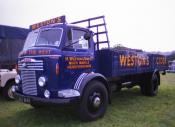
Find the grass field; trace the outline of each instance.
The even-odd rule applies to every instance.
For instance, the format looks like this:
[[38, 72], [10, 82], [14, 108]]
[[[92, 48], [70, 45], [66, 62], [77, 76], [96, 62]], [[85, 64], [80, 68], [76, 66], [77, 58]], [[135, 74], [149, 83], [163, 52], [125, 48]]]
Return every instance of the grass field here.
[[108, 106], [108, 110], [103, 118], [93, 122], [82, 122], [76, 117], [74, 115], [70, 110], [62, 108], [48, 108], [37, 110], [33, 109], [30, 105], [23, 104], [16, 101], [10, 102], [6, 101], [0, 96], [0, 127], [60, 127], [102, 127], [175, 127], [175, 74], [169, 74], [161, 77], [161, 85], [159, 91], [158, 96], [154, 97], [146, 97], [141, 95], [138, 86], [131, 89], [125, 89], [121, 92], [112, 94], [112, 104]]

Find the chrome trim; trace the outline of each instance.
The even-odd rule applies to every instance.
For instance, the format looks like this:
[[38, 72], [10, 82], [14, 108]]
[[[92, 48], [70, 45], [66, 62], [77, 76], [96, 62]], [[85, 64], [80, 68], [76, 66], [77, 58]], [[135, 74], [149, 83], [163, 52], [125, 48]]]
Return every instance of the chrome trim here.
[[80, 96], [80, 92], [78, 90], [72, 89], [67, 89], [59, 91], [58, 92], [58, 97], [68, 98], [75, 97], [79, 97]]
[[24, 61], [22, 60], [18, 62], [18, 66], [19, 70], [39, 70], [43, 71], [44, 69], [43, 70], [43, 65], [44, 65], [42, 60], [35, 60], [31, 61], [27, 62], [29, 61], [24, 62], [26, 61], [22, 62]]
[[36, 76], [35, 71], [27, 71], [29, 70], [26, 71], [22, 70], [21, 72], [22, 86], [22, 90], [24, 94], [29, 95], [35, 95], [36, 96], [37, 95], [37, 91]]
[[34, 56], [27, 56], [17, 57], [20, 58], [27, 58], [40, 57], [61, 57], [63, 55], [38, 55]]

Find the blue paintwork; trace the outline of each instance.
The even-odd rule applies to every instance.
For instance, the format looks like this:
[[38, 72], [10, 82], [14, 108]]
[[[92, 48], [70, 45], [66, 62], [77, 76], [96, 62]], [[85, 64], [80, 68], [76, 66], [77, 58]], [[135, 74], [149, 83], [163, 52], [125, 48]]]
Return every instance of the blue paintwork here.
[[[47, 90], [51, 91], [51, 98], [58, 98], [58, 90], [69, 89], [73, 89], [76, 81], [79, 76], [83, 73], [89, 73], [93, 71], [95, 71], [94, 62], [94, 49], [93, 45], [89, 50], [78, 50], [77, 48], [76, 53], [74, 50], [66, 48], [64, 48], [64, 44], [67, 40], [67, 35], [66, 31], [69, 26], [64, 24], [59, 24], [51, 27], [59, 27], [64, 29], [63, 38], [60, 47], [48, 46], [43, 46], [33, 47], [21, 52], [18, 61], [20, 61], [27, 57], [28, 58], [30, 58], [38, 60], [43, 60], [44, 62], [44, 71], [36, 71], [36, 80], [37, 78], [37, 81], [40, 76], [44, 76], [48, 78], [48, 80], [47, 84], [44, 88], [37, 86], [38, 97], [40, 97], [44, 98], [44, 90], [49, 89]], [[68, 63], [69, 62], [65, 61], [65, 57], [91, 57], [92, 61], [90, 61], [90, 63], [92, 66], [92, 68], [86, 69], [76, 69], [70, 70], [72, 69], [67, 69]], [[48, 50], [51, 52], [47, 55], [45, 55], [39, 54], [40, 49], [41, 50]], [[59, 75], [56, 75], [56, 69], [55, 71], [56, 65], [58, 62], [60, 66], [60, 71]], [[22, 90], [22, 84], [19, 84], [20, 88], [19, 92], [23, 91]], [[51, 57], [56, 55], [60, 56], [58, 58], [52, 57], [54, 58]], [[70, 26], [71, 28], [75, 28], [80, 29], [79, 27], [74, 27]], [[50, 28], [50, 26], [46, 26], [48, 27], [41, 27], [44, 28]], [[35, 54], [30, 53], [35, 50]], [[87, 29], [82, 28], [82, 30], [86, 30], [87, 32]], [[91, 38], [91, 43], [93, 43], [92, 39]]]
[[[77, 27], [75, 26], [64, 24], [58, 24], [54, 25], [50, 25], [42, 27], [41, 28], [41, 29], [46, 28], [52, 28], [57, 27], [62, 28], [64, 29], [63, 36], [60, 47], [48, 46], [33, 47], [31, 48], [21, 52], [18, 61], [20, 61], [27, 57], [28, 58], [32, 58], [38, 60], [43, 60], [44, 62], [44, 71], [37, 71], [36, 74], [36, 78], [37, 82], [40, 76], [44, 76], [48, 78], [47, 84], [46, 86], [42, 88], [37, 85], [37, 89], [38, 97], [44, 98], [43, 94], [45, 89], [47, 89], [52, 92], [51, 93], [51, 97], [49, 98], [58, 98], [58, 92], [59, 90], [70, 89], [74, 89], [76, 82], [81, 74], [83, 73], [87, 73], [88, 74], [92, 72], [101, 74], [105, 77], [107, 78], [121, 76], [132, 75], [149, 72], [153, 72], [156, 69], [160, 70], [164, 70], [167, 69], [167, 65], [161, 65], [161, 66], [156, 64], [156, 57], [160, 57], [160, 55], [149, 54], [144, 52], [140, 53], [136, 51], [124, 50], [115, 50], [115, 51], [110, 49], [98, 50], [94, 50], [94, 42], [92, 36], [89, 41], [90, 45], [90, 49], [86, 50], [78, 50], [77, 48], [76, 52], [74, 49], [65, 48], [65, 43], [68, 39], [67, 37], [67, 33], [69, 29], [74, 28], [82, 30], [89, 32], [89, 29]], [[149, 58], [149, 66], [140, 66], [126, 67], [122, 67], [120, 64], [120, 58], [119, 60], [120, 55], [133, 56], [131, 55], [137, 56], [141, 54]], [[77, 59], [82, 58], [86, 58], [90, 59], [88, 63], [92, 66], [88, 68], [80, 68], [72, 69], [68, 68], [69, 65], [67, 60], [66, 59], [70, 57], [77, 58]], [[58, 63], [60, 68], [59, 75], [56, 75], [56, 64]], [[42, 50], [50, 51], [49, 54], [40, 54], [38, 52]], [[23, 93], [21, 88], [22, 84], [19, 84], [19, 93]], [[82, 90], [84, 87], [80, 87], [82, 92]], [[30, 52], [35, 51], [35, 54]], [[58, 57], [53, 57], [53, 56], [57, 56]], [[108, 45], [109, 47], [109, 43], [108, 41]], [[95, 75], [91, 76], [92, 77]]]
[[[117, 50], [103, 49], [105, 50], [100, 50], [96, 52], [96, 56], [97, 64], [98, 71], [97, 72], [102, 74], [107, 77], [111, 77], [122, 76], [138, 74], [143, 73], [152, 72], [156, 69], [160, 71], [163, 71], [167, 69], [167, 62], [163, 65], [157, 65], [156, 62], [156, 58], [159, 57], [164, 57], [165, 59], [165, 56], [156, 54], [150, 54], [145, 52], [141, 52], [126, 50]], [[119, 55], [127, 55], [125, 56], [131, 55], [140, 56], [138, 55], [143, 55], [147, 57], [148, 57], [149, 61], [149, 65], [147, 66], [145, 65], [141, 66], [137, 65], [133, 67], [121, 67], [120, 62]]]

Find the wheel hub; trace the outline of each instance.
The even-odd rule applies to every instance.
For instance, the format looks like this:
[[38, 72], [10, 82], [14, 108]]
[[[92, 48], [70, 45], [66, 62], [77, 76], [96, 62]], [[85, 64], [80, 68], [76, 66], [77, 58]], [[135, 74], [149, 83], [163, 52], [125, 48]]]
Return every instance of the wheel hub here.
[[94, 98], [93, 102], [93, 106], [97, 108], [98, 107], [100, 106], [101, 102], [100, 96], [99, 98], [98, 96]]

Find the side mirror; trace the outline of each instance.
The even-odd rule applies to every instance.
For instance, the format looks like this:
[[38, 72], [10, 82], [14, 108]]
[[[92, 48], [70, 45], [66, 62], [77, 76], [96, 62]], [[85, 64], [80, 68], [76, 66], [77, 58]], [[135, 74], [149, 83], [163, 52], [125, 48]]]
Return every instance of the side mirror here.
[[91, 34], [92, 33], [88, 32], [84, 34], [84, 39], [86, 40], [90, 40], [91, 36]]

